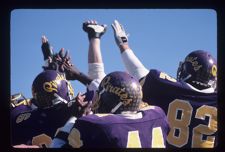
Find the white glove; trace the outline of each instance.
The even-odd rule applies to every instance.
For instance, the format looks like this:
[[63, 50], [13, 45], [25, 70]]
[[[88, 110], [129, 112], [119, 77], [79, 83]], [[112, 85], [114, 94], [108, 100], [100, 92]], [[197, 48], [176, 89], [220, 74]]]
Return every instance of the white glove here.
[[108, 26], [104, 24], [102, 25], [98, 24], [97, 21], [93, 20], [90, 20], [83, 23], [83, 29], [88, 35], [89, 40], [92, 38], [101, 38], [101, 37], [106, 31], [107, 27]]
[[111, 26], [112, 26], [114, 33], [115, 40], [118, 46], [124, 44], [128, 43], [128, 33], [127, 35], [122, 25], [116, 20], [114, 20], [114, 21]]

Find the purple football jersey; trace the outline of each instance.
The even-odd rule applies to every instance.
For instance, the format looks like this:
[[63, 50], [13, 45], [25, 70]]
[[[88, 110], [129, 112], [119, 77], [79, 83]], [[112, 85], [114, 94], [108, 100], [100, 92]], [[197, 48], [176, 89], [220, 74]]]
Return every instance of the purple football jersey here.
[[68, 137], [68, 144], [73, 147], [78, 148], [82, 147], [87, 148], [138, 148], [165, 147], [166, 138], [168, 134], [169, 130], [167, 119], [164, 112], [160, 107], [152, 106], [144, 110], [139, 111], [143, 118], [129, 119], [125, 117], [120, 114], [94, 114], [82, 117], [78, 119], [74, 125]]
[[161, 107], [166, 113], [170, 124], [171, 130], [168, 136], [167, 141], [169, 145], [166, 147], [182, 147], [189, 148], [193, 147], [198, 148], [211, 148], [216, 146], [217, 126], [217, 93], [203, 93], [190, 88], [187, 84], [183, 82], [179, 82], [165, 73], [157, 70], [150, 70], [146, 77], [142, 78], [140, 82], [143, 88], [143, 101], [144, 101], [151, 105], [155, 105]]
[[72, 112], [73, 111], [64, 104], [60, 104], [56, 106], [45, 110], [36, 108], [34, 109], [30, 107], [32, 106], [26, 105], [20, 105], [16, 107], [11, 109], [10, 113], [11, 115], [10, 120], [11, 118], [11, 144], [14, 145], [22, 144], [33, 145], [38, 145], [44, 147], [44, 146], [48, 147], [50, 144], [54, 136], [56, 131], [58, 128], [63, 126], [70, 117]]

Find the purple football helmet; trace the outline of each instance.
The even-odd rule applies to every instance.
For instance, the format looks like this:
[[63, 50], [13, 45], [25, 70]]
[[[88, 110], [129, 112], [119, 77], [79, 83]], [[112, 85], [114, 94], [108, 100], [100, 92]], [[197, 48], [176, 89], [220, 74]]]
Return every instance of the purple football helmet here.
[[105, 76], [103, 80], [101, 82], [98, 89], [98, 97], [95, 103], [94, 104], [93, 109], [95, 113], [120, 113], [123, 111], [134, 111], [138, 110], [140, 102], [141, 102], [142, 98], [142, 89], [140, 84], [139, 81], [127, 73], [125, 72], [116, 71], [109, 74]]
[[46, 70], [37, 75], [37, 76], [34, 80], [32, 86], [32, 93], [33, 97], [35, 100], [38, 107], [43, 109], [51, 107], [58, 104], [59, 103], [64, 103], [66, 104], [72, 100], [73, 97], [74, 99], [74, 91], [69, 81], [67, 81], [64, 75], [54, 70]]
[[217, 75], [217, 62], [208, 52], [201, 50], [196, 50], [187, 55], [184, 62], [180, 62], [179, 69], [178, 67], [177, 74], [177, 79], [180, 81], [184, 81], [190, 84], [196, 88], [200, 90], [212, 87], [212, 88], [216, 89]]

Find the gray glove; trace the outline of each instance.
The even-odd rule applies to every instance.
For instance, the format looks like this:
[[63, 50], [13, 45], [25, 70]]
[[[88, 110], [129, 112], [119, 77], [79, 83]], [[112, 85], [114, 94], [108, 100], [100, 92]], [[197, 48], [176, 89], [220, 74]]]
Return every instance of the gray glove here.
[[41, 47], [45, 63], [45, 65], [41, 67], [45, 70], [56, 70], [57, 66], [56, 64], [52, 62], [52, 61], [54, 54], [52, 47], [51, 47], [49, 42], [46, 36], [43, 35], [42, 38], [42, 43]]
[[122, 25], [116, 20], [114, 20], [114, 21], [111, 26], [112, 26], [114, 33], [115, 40], [118, 46], [124, 44], [128, 43], [128, 35], [125, 31]]

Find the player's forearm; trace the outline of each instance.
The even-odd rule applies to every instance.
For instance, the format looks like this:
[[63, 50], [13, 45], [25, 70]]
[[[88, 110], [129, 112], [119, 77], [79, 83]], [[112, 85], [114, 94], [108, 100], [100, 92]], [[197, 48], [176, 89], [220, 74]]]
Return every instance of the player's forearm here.
[[[140, 79], [147, 75], [149, 71], [149, 70], [145, 68], [145, 67], [138, 58], [129, 47], [128, 49], [127, 49], [122, 52], [121, 51], [121, 56], [125, 66], [128, 72], [132, 75], [139, 80]], [[122, 48], [122, 49], [126, 49], [124, 48], [126, 47]]]
[[100, 39], [98, 38], [91, 38], [90, 41], [89, 45], [88, 58], [88, 63], [101, 63], [103, 62], [101, 52], [100, 43]]
[[98, 38], [94, 38], [90, 39], [90, 41], [88, 55], [88, 76], [89, 74], [90, 78], [95, 79], [101, 79], [105, 76], [103, 60], [102, 58], [100, 44], [100, 39]]
[[92, 79], [88, 76], [85, 74], [83, 74], [82, 72], [77, 76], [76, 74], [76, 79], [86, 86], [87, 85], [88, 85], [94, 80]]

